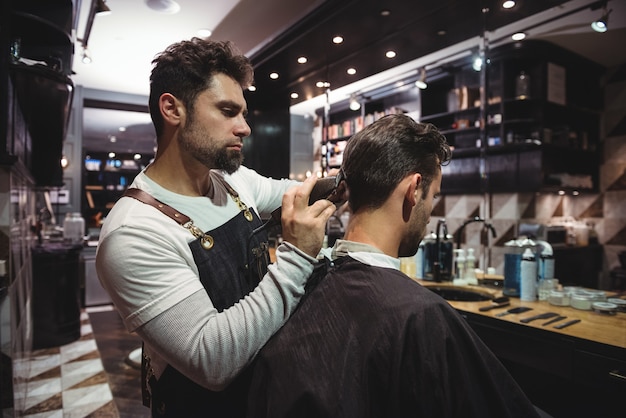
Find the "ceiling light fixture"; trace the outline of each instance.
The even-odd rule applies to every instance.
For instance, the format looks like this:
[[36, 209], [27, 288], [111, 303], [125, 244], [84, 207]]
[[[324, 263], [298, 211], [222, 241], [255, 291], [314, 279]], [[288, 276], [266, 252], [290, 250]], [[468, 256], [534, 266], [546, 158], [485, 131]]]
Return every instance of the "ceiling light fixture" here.
[[419, 73], [420, 74], [420, 78], [415, 82], [415, 84], [418, 88], [422, 90], [427, 88], [426, 77], [426, 72], [425, 68], [422, 68]]
[[344, 40], [342, 36], [336, 35], [332, 40], [333, 43], [337, 44], [341, 44], [343, 41]]
[[483, 60], [482, 57], [478, 56], [476, 56], [473, 61], [472, 66], [472, 67], [475, 71], [480, 72], [482, 69], [483, 64]]
[[297, 61], [300, 64], [304, 64], [309, 60], [304, 56], [302, 56], [298, 58]]
[[275, 80], [279, 78], [279, 74], [275, 72], [273, 72], [269, 74], [270, 79]]
[[82, 39], [78, 38], [76, 39], [80, 41], [83, 47], [82, 61], [84, 64], [88, 64], [92, 63], [91, 55], [88, 49], [88, 42], [93, 25], [96, 15], [106, 15], [110, 14], [111, 10], [106, 5], [104, 0], [92, 0], [88, 15], [86, 24], [84, 34]]
[[361, 104], [357, 98], [356, 94], [353, 93], [350, 97], [349, 106], [349, 107], [352, 111], [356, 111], [360, 109], [361, 108]]
[[516, 4], [516, 2], [511, 0], [507, 0], [502, 3], [502, 8], [506, 9], [510, 9], [514, 7]]
[[603, 13], [601, 17], [597, 20], [591, 23], [591, 26], [593, 30], [597, 32], [602, 33], [606, 32], [608, 29], [608, 23], [609, 15], [612, 11], [612, 9], [611, 9], [607, 11], [607, 3], [605, 2], [603, 6]]
[[386, 52], [385, 55], [388, 58], [392, 58], [396, 57], [396, 52], [391, 50], [390, 50]]
[[523, 32], [518, 32], [511, 35], [512, 40], [516, 41], [520, 41], [526, 38], [526, 34]]
[[294, 92], [293, 91], [290, 95], [291, 98], [293, 99], [297, 99], [299, 97], [298, 93]]
[[87, 64], [87, 65], [92, 63], [92, 60], [91, 55], [86, 45], [84, 45], [83, 50], [82, 56], [82, 60], [81, 60], [83, 64]]
[[167, 14], [175, 14], [179, 12], [181, 8], [179, 4], [172, 0], [145, 0], [146, 5], [151, 9], [157, 12]]
[[96, 13], [102, 16], [111, 14], [111, 10], [110, 9], [106, 4], [105, 0], [96, 0]]
[[256, 91], [256, 86], [252, 85], [251, 84], [248, 88], [248, 90], [252, 92]]
[[198, 37], [205, 38], [207, 38], [211, 36], [212, 35], [212, 31], [211, 30], [206, 28], [201, 28], [203, 29], [200, 29], [196, 32]]
[[355, 68], [348, 68], [346, 72], [347, 72], [347, 74], [351, 75], [355, 75], [357, 71]]

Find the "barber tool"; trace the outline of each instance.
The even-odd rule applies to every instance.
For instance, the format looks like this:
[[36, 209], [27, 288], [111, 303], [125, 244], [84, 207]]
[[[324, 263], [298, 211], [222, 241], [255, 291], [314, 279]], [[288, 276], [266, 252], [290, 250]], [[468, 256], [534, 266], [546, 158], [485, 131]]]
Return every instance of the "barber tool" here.
[[532, 308], [528, 307], [521, 306], [519, 307], [512, 308], [504, 312], [499, 313], [494, 316], [498, 317], [502, 317], [511, 314], [516, 314], [526, 312], [532, 310]]
[[491, 305], [484, 306], [479, 308], [479, 311], [487, 311], [498, 308], [502, 308], [510, 305], [509, 298], [505, 296], [495, 298], [491, 301]]
[[567, 322], [554, 326], [555, 329], [562, 329], [569, 326], [577, 323], [582, 321], [579, 319], [574, 319]]
[[530, 317], [526, 318], [520, 320], [520, 322], [525, 323], [529, 323], [535, 320], [551, 318], [558, 315], [557, 313], [551, 312], [547, 312]]
[[542, 326], [546, 326], [553, 323], [560, 321], [566, 318], [566, 316], [557, 316], [557, 317], [550, 320], [542, 324]]
[[[334, 203], [336, 207], [338, 207], [347, 201], [347, 193], [343, 171], [342, 169], [337, 176], [329, 176], [324, 178], [318, 179], [311, 192], [309, 199], [309, 205], [313, 204], [316, 200], [326, 199]], [[272, 212], [269, 220], [264, 223], [263, 225], [253, 231], [253, 235], [270, 227], [281, 225], [282, 206]]]

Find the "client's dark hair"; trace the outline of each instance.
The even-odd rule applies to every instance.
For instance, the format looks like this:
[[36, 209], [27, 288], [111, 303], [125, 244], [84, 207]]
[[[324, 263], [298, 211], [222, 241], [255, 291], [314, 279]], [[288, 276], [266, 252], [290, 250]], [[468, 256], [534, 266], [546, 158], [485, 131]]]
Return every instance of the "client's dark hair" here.
[[419, 123], [405, 114], [393, 114], [379, 119], [356, 134], [348, 141], [343, 158], [343, 169], [349, 190], [349, 202], [353, 213], [363, 208], [375, 209], [381, 206], [401, 180], [412, 173], [421, 173], [422, 198], [426, 197], [429, 188], [439, 168], [451, 159], [451, 151], [446, 139], [433, 124]]

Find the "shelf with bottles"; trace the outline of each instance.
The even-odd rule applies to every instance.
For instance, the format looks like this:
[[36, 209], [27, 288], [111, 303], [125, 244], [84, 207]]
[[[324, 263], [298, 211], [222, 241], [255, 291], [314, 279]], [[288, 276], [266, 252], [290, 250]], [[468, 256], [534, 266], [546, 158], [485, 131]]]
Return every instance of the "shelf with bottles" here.
[[92, 153], [87, 152], [84, 159], [83, 198], [83, 214], [89, 227], [99, 227], [102, 220], [132, 182], [137, 174], [147, 165], [148, 161], [135, 158], [134, 154], [119, 154], [114, 157], [109, 157], [107, 153], [99, 152]]
[[322, 139], [322, 147], [321, 151], [322, 159], [321, 164], [324, 171], [334, 168], [339, 168], [343, 160], [343, 152], [348, 141], [353, 135], [359, 132], [365, 127], [377, 120], [386, 115], [400, 113], [407, 113], [406, 109], [396, 106], [384, 107], [384, 101], [365, 103], [363, 110], [355, 117], [356, 111], [344, 110], [336, 112], [330, 116], [329, 126], [325, 129], [325, 133]]

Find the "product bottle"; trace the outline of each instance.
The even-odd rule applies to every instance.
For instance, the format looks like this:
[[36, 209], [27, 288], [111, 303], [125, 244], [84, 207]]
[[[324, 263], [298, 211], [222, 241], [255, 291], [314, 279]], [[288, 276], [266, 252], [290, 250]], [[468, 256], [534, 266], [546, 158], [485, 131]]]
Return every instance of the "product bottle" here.
[[527, 248], [523, 254], [521, 262], [521, 270], [520, 299], [523, 301], [535, 301], [537, 296], [537, 265], [535, 257], [530, 248]]
[[424, 278], [425, 255], [424, 250], [425, 244], [422, 242], [420, 242], [417, 253], [414, 257], [415, 259], [416, 273], [416, 277], [419, 278]]
[[474, 253], [474, 249], [469, 247], [468, 254], [466, 260], [465, 274], [465, 278], [468, 284], [473, 285], [477, 285], [478, 283], [475, 270], [476, 264], [476, 259]]
[[464, 285], [468, 283], [465, 279], [465, 265], [466, 261], [465, 254], [465, 249], [457, 249], [453, 251], [457, 254], [455, 254], [455, 271], [454, 275], [453, 284], [458, 285]]

